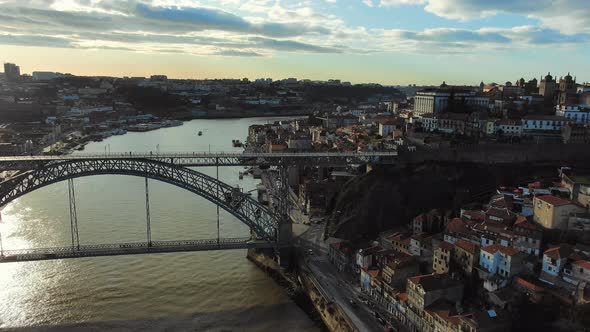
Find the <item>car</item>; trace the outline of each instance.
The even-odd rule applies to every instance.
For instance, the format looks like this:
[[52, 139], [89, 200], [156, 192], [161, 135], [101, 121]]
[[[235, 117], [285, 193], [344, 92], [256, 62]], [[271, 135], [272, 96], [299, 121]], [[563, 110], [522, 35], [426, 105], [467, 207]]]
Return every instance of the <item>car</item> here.
[[313, 255], [314, 253], [313, 249], [308, 249], [307, 253], [309, 254], [307, 255]]
[[351, 306], [351, 307], [356, 308], [358, 308], [358, 304], [351, 298], [350, 300], [349, 298], [349, 302]]

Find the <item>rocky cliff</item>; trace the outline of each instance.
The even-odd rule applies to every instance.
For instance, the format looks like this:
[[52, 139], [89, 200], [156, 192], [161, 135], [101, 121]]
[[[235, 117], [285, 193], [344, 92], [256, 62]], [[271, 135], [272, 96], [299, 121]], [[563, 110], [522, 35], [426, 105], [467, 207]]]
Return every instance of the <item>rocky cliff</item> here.
[[344, 185], [343, 189], [330, 206], [331, 216], [328, 221], [326, 235], [352, 240], [361, 240], [373, 238], [381, 231], [389, 229], [401, 229], [413, 218], [419, 214], [436, 208], [445, 209], [451, 208], [456, 211], [463, 205], [473, 200], [475, 195], [491, 191], [499, 185], [516, 184], [522, 180], [545, 179], [557, 176], [556, 167], [536, 167], [524, 164], [514, 165], [488, 165], [457, 163], [425, 163], [400, 169], [383, 167], [353, 179]]

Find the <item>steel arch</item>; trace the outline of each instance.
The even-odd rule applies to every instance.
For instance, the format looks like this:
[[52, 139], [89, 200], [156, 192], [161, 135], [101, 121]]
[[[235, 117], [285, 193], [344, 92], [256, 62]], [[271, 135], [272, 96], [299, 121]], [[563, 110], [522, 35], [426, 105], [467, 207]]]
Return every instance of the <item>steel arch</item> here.
[[274, 242], [278, 240], [279, 217], [264, 206], [248, 195], [241, 193], [233, 187], [214, 178], [191, 169], [160, 161], [130, 158], [131, 159], [91, 159], [73, 160], [41, 166], [36, 169], [17, 175], [0, 183], [0, 207], [21, 196], [51, 184], [75, 178], [98, 175], [123, 175], [143, 177], [161, 181], [187, 190], [201, 196], [214, 203], [233, 215], [252, 229], [257, 235], [265, 240]]

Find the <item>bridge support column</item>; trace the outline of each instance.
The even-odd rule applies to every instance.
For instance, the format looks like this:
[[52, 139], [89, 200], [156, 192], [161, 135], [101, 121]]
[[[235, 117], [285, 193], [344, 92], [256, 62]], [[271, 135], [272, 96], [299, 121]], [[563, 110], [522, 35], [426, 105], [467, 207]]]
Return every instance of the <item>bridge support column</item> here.
[[79, 250], [80, 248], [79, 235], [77, 217], [76, 203], [75, 194], [74, 183], [73, 179], [68, 179], [69, 202], [71, 234], [72, 246], [72, 250]]
[[146, 198], [145, 196], [146, 202], [146, 225], [147, 231], [146, 229], [147, 235], [147, 242], [149, 247], [152, 247], [151, 224], [150, 205], [149, 200], [149, 191], [148, 178], [145, 178], [145, 192]]
[[290, 208], [289, 175], [289, 169], [288, 165], [279, 165], [279, 174], [281, 186], [279, 191], [281, 195], [279, 212], [281, 217], [279, 222], [278, 235], [277, 241], [280, 247], [277, 251], [277, 259], [281, 267], [287, 267], [289, 266], [292, 253], [290, 246], [292, 243], [292, 224], [290, 218]]

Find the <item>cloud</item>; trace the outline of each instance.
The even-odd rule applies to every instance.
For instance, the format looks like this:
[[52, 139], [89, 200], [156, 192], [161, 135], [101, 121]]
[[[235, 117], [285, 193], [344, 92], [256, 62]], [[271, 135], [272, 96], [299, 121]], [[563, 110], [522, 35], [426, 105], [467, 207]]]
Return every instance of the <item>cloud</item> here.
[[74, 47], [69, 39], [48, 36], [38, 35], [17, 35], [5, 34], [0, 36], [0, 44], [8, 45], [25, 46], [52, 47], [65, 48], [69, 48]]
[[565, 35], [556, 30], [548, 29], [532, 26], [522, 26], [510, 28], [483, 28], [474, 30], [445, 28], [428, 29], [420, 31], [401, 30], [397, 29], [389, 30], [380, 30], [379, 33], [385, 41], [385, 47], [401, 51], [415, 51], [433, 53], [471, 53], [479, 51], [505, 51], [509, 49], [522, 49], [544, 47], [555, 45], [570, 45], [585, 44], [590, 42], [590, 36], [585, 34]]
[[343, 53], [339, 49], [332, 47], [326, 47], [318, 46], [301, 42], [294, 41], [288, 40], [281, 40], [271, 39], [265, 38], [256, 37], [248, 39], [253, 42], [257, 45], [262, 47], [281, 51], [294, 52], [299, 51], [315, 53]]
[[263, 55], [259, 53], [253, 52], [234, 50], [223, 50], [215, 53], [214, 55], [225, 56], [247, 57], [262, 57]]
[[[468, 20], [504, 13], [508, 13], [538, 17], [542, 22], [548, 10], [555, 11], [554, 25], [523, 26], [508, 28], [487, 27], [472, 29], [462, 29], [443, 27], [420, 30], [369, 28], [358, 25], [354, 26], [328, 11], [334, 0], [315, 1], [305, 0], [91, 0], [0, 0], [0, 44], [88, 49], [106, 49], [141, 52], [254, 57], [259, 56], [271, 56], [277, 53], [354, 54], [367, 54], [381, 52], [453, 53], [500, 52], [518, 49], [588, 44], [590, 31], [586, 22], [590, 14], [583, 16], [588, 5], [577, 2], [576, 9], [572, 0], [540, 0], [536, 1], [514, 0], [361, 0], [372, 6], [418, 5], [428, 11], [449, 19]], [[565, 17], [570, 17], [569, 30], [563, 28]], [[567, 9], [555, 8], [554, 3], [559, 3]]]
[[511, 14], [524, 16], [540, 20], [545, 28], [556, 29], [563, 33], [569, 34], [582, 33], [590, 33], [590, 1], [583, 0], [469, 0], [380, 0], [380, 6], [395, 6], [405, 4], [415, 4], [424, 5], [425, 10], [441, 17], [454, 20], [469, 20], [503, 14]]

